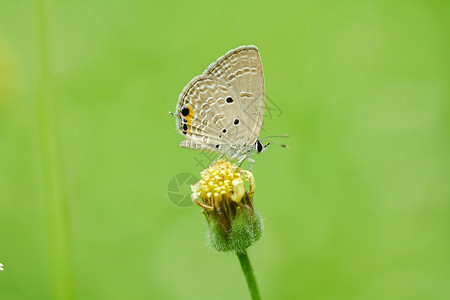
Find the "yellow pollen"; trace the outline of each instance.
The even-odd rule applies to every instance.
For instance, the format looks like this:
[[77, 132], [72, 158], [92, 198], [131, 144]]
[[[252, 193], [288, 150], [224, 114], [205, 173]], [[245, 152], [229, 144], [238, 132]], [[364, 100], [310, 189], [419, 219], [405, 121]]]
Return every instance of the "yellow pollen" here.
[[254, 182], [252, 174], [248, 171], [242, 170], [234, 164], [225, 160], [218, 160], [217, 162], [201, 172], [201, 180], [197, 184], [192, 186], [193, 193], [192, 197], [195, 203], [199, 196], [207, 207], [214, 207], [224, 201], [229, 201], [240, 202], [246, 192], [244, 181], [250, 182], [250, 189], [249, 194], [253, 194], [254, 190]]

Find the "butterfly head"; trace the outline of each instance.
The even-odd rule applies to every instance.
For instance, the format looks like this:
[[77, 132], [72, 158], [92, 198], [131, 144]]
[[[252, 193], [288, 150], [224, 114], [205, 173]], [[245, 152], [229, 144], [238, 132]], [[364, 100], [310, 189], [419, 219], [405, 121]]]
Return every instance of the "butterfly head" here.
[[270, 144], [271, 143], [268, 143], [265, 145], [258, 140], [257, 140], [254, 145], [254, 148], [258, 154], [263, 153]]

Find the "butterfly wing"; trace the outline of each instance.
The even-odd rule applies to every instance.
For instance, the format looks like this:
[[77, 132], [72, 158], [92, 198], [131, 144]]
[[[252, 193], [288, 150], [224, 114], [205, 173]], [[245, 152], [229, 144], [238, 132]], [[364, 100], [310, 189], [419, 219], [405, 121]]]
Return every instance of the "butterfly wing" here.
[[235, 139], [244, 139], [247, 131], [240, 130], [240, 122], [246, 117], [239, 107], [237, 94], [222, 80], [213, 76], [205, 75], [200, 75], [191, 80], [183, 90], [179, 97], [176, 110], [177, 112], [176, 126], [179, 132], [186, 136], [187, 139], [181, 143], [182, 147], [212, 151], [220, 153], [228, 153], [230, 147]]
[[260, 55], [256, 46], [241, 46], [228, 52], [213, 63], [202, 73], [207, 76], [213, 76], [221, 79], [239, 96], [238, 101], [241, 110], [245, 115], [245, 119], [243, 120], [241, 130], [248, 131], [243, 135], [246, 135], [244, 140], [235, 139], [237, 142], [252, 145], [256, 142], [262, 126], [264, 114], [265, 104], [264, 75]]

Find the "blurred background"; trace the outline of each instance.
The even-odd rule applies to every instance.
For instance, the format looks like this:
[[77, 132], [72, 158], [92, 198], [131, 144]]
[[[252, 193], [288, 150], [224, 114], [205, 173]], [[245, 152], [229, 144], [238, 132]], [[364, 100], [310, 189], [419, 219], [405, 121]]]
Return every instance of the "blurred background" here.
[[[262, 239], [249, 250], [263, 299], [450, 299], [450, 187], [449, 91], [450, 70], [450, 9], [448, 1], [209, 1], [2, 1], [0, 5], [0, 261], [5, 267], [0, 273], [0, 299], [249, 299], [249, 294], [236, 256], [214, 252], [206, 247], [205, 222], [199, 207], [175, 205], [168, 197], [169, 182], [179, 173], [198, 175], [209, 159], [201, 154], [178, 146], [182, 140], [168, 111], [174, 111], [179, 93], [190, 80], [227, 51], [241, 45], [258, 45], [263, 61], [268, 99], [262, 135], [290, 133], [288, 150], [273, 145], [261, 156], [255, 157], [256, 203], [266, 220]], [[189, 189], [185, 183], [178, 192], [185, 195]]]

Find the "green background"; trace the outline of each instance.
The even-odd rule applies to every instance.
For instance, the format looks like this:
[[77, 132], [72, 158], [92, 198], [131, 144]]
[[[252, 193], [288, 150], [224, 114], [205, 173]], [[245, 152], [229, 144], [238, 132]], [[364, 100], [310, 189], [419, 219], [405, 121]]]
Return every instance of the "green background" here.
[[168, 200], [167, 185], [174, 175], [185, 172], [198, 175], [202, 169], [193, 158], [203, 158], [198, 152], [178, 147], [181, 140], [170, 115], [185, 84], [226, 51], [241, 45], [257, 44], [263, 60], [267, 94], [280, 109], [266, 115], [262, 135], [290, 133], [288, 150], [272, 145], [262, 156], [255, 157], [256, 203], [266, 220], [262, 239], [249, 251], [263, 299], [450, 299], [450, 136], [449, 108], [450, 92], [450, 15], [447, 1], [160, 1], [1, 1], [0, 6], [0, 260], [5, 270], [0, 272], [0, 299], [249, 299], [248, 292], [236, 256], [212, 252], [205, 244], [205, 221], [198, 206], [179, 208]]

